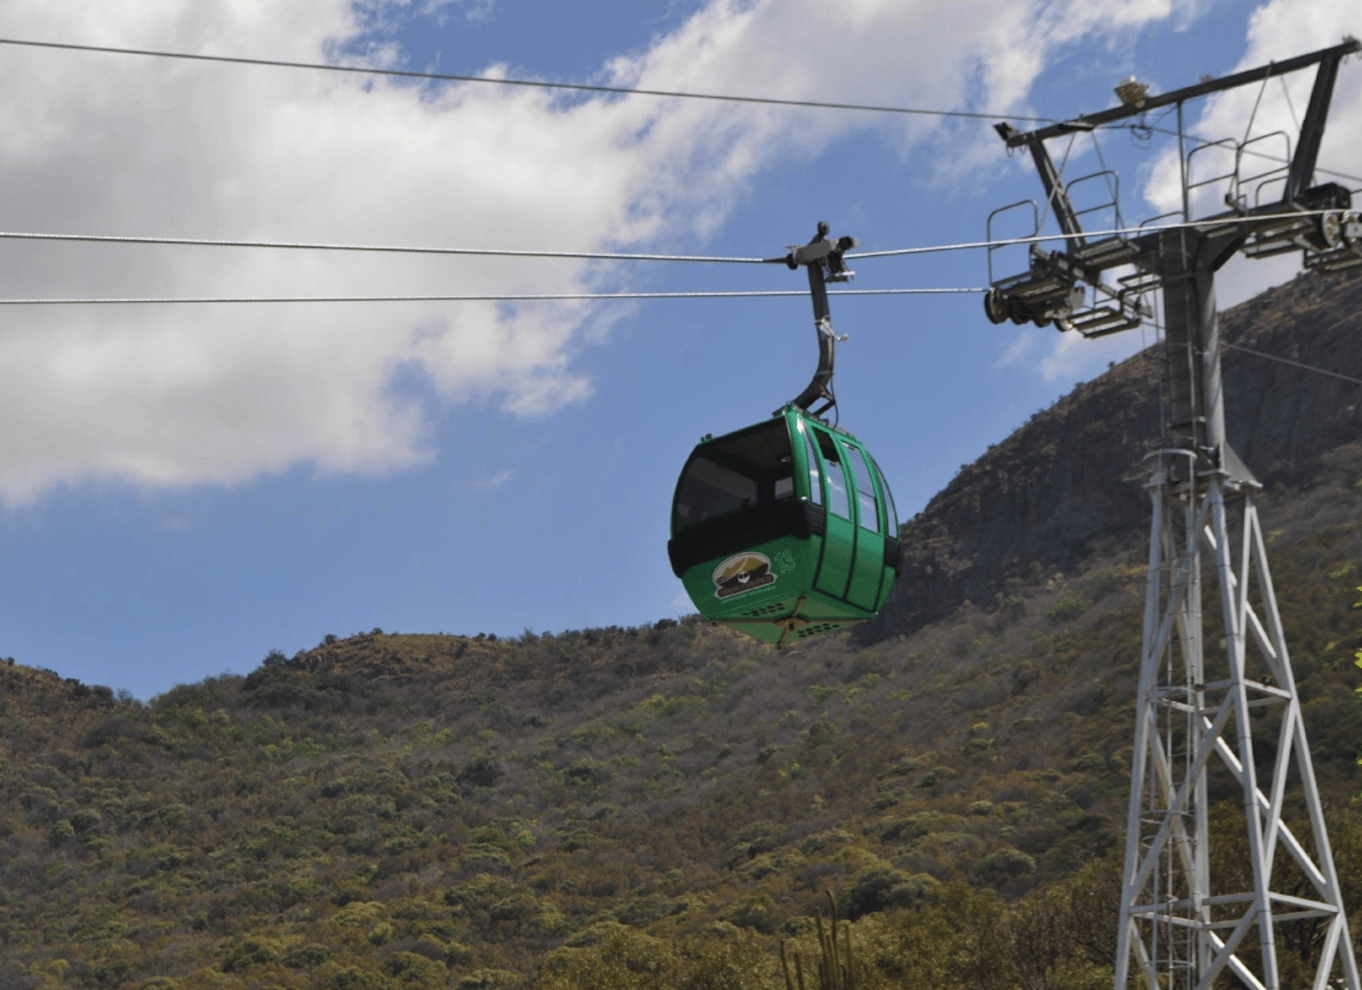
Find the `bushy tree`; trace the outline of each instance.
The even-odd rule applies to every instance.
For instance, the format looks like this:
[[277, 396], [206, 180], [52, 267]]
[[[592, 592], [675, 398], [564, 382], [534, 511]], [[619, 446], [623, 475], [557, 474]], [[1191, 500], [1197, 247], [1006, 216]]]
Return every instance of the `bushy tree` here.
[[[1359, 666], [1362, 666], [1362, 649], [1360, 649], [1355, 653], [1356, 660]], [[1352, 606], [1355, 609], [1362, 609], [1362, 600], [1360, 600]], [[1362, 594], [1362, 586], [1359, 586], [1357, 590]]]

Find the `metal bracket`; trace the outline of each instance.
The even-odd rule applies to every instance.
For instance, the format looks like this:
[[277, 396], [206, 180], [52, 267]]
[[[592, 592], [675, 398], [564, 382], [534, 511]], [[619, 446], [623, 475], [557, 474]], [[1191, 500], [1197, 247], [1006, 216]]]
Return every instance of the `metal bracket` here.
[[824, 400], [824, 404], [810, 414], [819, 418], [837, 403], [831, 386], [834, 368], [836, 342], [848, 340], [846, 336], [839, 337], [833, 331], [826, 286], [827, 282], [847, 282], [855, 275], [846, 267], [843, 254], [858, 244], [856, 238], [845, 236], [833, 240], [829, 239], [830, 226], [820, 220], [815, 237], [806, 245], [792, 247], [784, 258], [764, 259], [769, 262], [784, 263], [792, 270], [797, 270], [801, 265], [807, 268], [814, 313], [814, 323], [819, 349], [818, 365], [810, 384], [790, 403], [807, 413], [816, 401]]

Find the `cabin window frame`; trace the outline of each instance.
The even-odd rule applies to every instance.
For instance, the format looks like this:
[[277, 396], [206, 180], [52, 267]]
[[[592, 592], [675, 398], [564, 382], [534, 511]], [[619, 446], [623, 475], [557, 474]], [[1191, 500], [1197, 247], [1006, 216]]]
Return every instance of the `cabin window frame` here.
[[[858, 525], [870, 532], [878, 534], [883, 533], [883, 523], [881, 519], [880, 500], [877, 493], [872, 469], [867, 462], [868, 458], [867, 452], [863, 448], [843, 443], [843, 448], [847, 450], [852, 463], [852, 480], [855, 486], [858, 506]], [[867, 525], [865, 520], [866, 498], [868, 498], [872, 525]]]
[[[829, 430], [814, 428], [817, 438], [815, 443], [820, 457], [825, 488], [825, 505], [828, 512], [838, 517], [854, 523], [856, 519], [856, 507], [851, 498], [851, 488], [847, 481], [847, 476], [842, 449], [836, 437]], [[835, 476], [841, 478], [840, 488], [835, 485], [834, 468], [835, 464]], [[840, 496], [844, 511], [838, 511], [837, 504]], [[829, 447], [834, 456], [829, 458]]]
[[[678, 533], [706, 522], [752, 509], [769, 506], [800, 496], [791, 434], [788, 421], [781, 418], [744, 431], [740, 435], [721, 438], [701, 445], [689, 459], [678, 483], [672, 511], [673, 532]], [[693, 494], [684, 502], [692, 480], [706, 486], [718, 495], [728, 497], [728, 504], [697, 518], [689, 513], [703, 509], [701, 494]], [[760, 441], [769, 432], [775, 458], [758, 459], [734, 455], [733, 448]], [[745, 496], [739, 489], [742, 485], [724, 486], [716, 483], [724, 474], [751, 487], [751, 494]], [[783, 450], [774, 436], [778, 432], [784, 436]], [[708, 464], [695, 474], [697, 461]], [[707, 479], [706, 473], [716, 476]], [[765, 455], [770, 450], [757, 452]], [[715, 499], [723, 504], [724, 498]]]

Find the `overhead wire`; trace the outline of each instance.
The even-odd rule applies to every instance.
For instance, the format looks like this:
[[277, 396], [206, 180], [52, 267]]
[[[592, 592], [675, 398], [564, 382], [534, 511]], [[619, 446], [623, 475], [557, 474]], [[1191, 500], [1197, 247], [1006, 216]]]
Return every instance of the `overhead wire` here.
[[[215, 297], [96, 297], [0, 298], [0, 306], [111, 305], [214, 304], [361, 303], [422, 302], [514, 302], [569, 301], [798, 297], [808, 297], [808, 290], [736, 290], [732, 291], [663, 291], [657, 292], [490, 294], [339, 296]], [[828, 295], [849, 296], [936, 295], [984, 293], [986, 289], [978, 287], [922, 287], [918, 288], [850, 289], [828, 290]]]
[[[5, 38], [0, 38], [0, 44], [35, 48], [385, 76], [433, 81], [479, 83], [605, 93], [765, 104], [795, 107], [1004, 120], [1051, 121], [1052, 118], [719, 94], [424, 72], [377, 67], [331, 64]], [[563, 258], [581, 260], [694, 262], [711, 263], [765, 263], [782, 260], [769, 258], [640, 253], [346, 244], [0, 231], [0, 239], [14, 240], [253, 248], [439, 255]], [[235, 297], [145, 298], [0, 299], [0, 305], [129, 304], [150, 303], [469, 301], [508, 301], [693, 298], [798, 295], [803, 293], [776, 290], [749, 292], [641, 293], [585, 293], [498, 295]], [[845, 256], [859, 260], [1007, 246], [1065, 239], [1066, 234], [1037, 235], [1024, 237], [853, 253]], [[1085, 232], [1088, 236], [1110, 236], [1197, 227], [1204, 220], [1139, 227], [1118, 226], [1109, 230]], [[982, 292], [977, 288], [839, 290], [844, 295], [951, 293]], [[1322, 168], [1317, 171], [1360, 182], [1362, 178]], [[1139, 124], [1142, 130], [1174, 133], [1154, 125]], [[1202, 146], [1215, 143], [1193, 135], [1187, 135]], [[1317, 215], [1328, 211], [1302, 211], [1300, 215]], [[1274, 160], [1273, 156], [1254, 151], [1248, 153]]]
[[[949, 251], [1001, 247], [1068, 239], [1068, 233], [1030, 235], [1013, 238], [966, 242], [847, 254], [843, 256], [848, 260], [934, 253]], [[1110, 228], [1105, 230], [1083, 231], [1085, 237], [1119, 236], [1125, 234], [1144, 234], [1156, 232], [1224, 226], [1225, 219], [1205, 218], [1164, 224], [1150, 224]], [[1339, 212], [1335, 210], [1293, 211], [1285, 216], [1303, 218]]]
[[1299, 118], [1297, 116], [1291, 96], [1285, 80], [1285, 76], [1278, 76], [1284, 98], [1295, 127], [1299, 131], [1301, 126]]
[[[1176, 131], [1151, 124], [1144, 124], [1137, 122], [1123, 122], [1099, 125], [1096, 129], [1131, 130], [1140, 129], [1173, 137], [1178, 136]], [[1338, 170], [1317, 165], [1315, 169], [1316, 173], [1346, 180], [1362, 184], [1362, 176], [1355, 175]], [[1289, 165], [1291, 161], [1259, 150], [1246, 148], [1243, 152], [1247, 156], [1265, 159], [1278, 164]], [[1199, 146], [1210, 146], [1220, 143], [1186, 131], [1184, 136]]]
[[1245, 128], [1245, 134], [1240, 146], [1247, 145], [1251, 136], [1254, 123], [1269, 81], [1272, 78], [1270, 74], [1264, 76], [1260, 86], [1251, 112]]
[[[1097, 125], [1095, 129], [1126, 129], [1136, 136], [1150, 134], [1155, 132], [1174, 137], [1179, 136], [1178, 132], [1156, 126], [1157, 122], [1173, 111], [1171, 106], [1160, 114], [1153, 125], [1143, 120], [1114, 122]], [[1276, 78], [1280, 83], [1288, 110], [1297, 129], [1301, 126], [1283, 75], [1272, 75], [1270, 71], [1264, 77], [1249, 120], [1250, 130], [1269, 80]], [[1315, 172], [1362, 183], [1362, 177], [1327, 168], [1316, 166]], [[1283, 164], [1291, 164], [1287, 160], [1253, 149], [1244, 151], [1248, 155]], [[1220, 143], [1184, 131], [1182, 136], [1202, 146], [1210, 146]], [[1204, 99], [1206, 94], [1194, 99]]]
[[1109, 193], [1112, 197], [1113, 214], [1114, 226], [1123, 226], [1123, 218], [1120, 211], [1119, 200], [1119, 176], [1115, 183], [1112, 176], [1117, 174], [1108, 167], [1104, 157], [1095, 131], [1089, 134]]
[[[1056, 123], [1058, 119], [1043, 116], [801, 100], [728, 94], [701, 93], [643, 88], [427, 72], [368, 66], [341, 65], [238, 56], [228, 56], [111, 46], [103, 46], [0, 37], [0, 45], [220, 63], [385, 76], [430, 81], [480, 83], [505, 86], [556, 89], [623, 95], [645, 95], [666, 98], [705, 100], [808, 108], [1005, 121], [1015, 120], [1042, 123]], [[1139, 122], [1100, 124], [1102, 128], [1155, 131], [1176, 136], [1176, 132]], [[1317, 172], [1362, 183], [1362, 177], [1318, 167]], [[1188, 133], [1187, 137], [1204, 145], [1217, 143]], [[1278, 160], [1261, 152], [1251, 151], [1252, 155]]]
[[[1064, 175], [1068, 161], [1077, 137], [1077, 131], [1069, 136], [1070, 137], [1057, 171], [1056, 185], [1062, 185]], [[1036, 228], [1043, 226], [1049, 217], [1051, 211], [1055, 206], [1054, 196], [1047, 196], [1045, 207]]]
[[[995, 120], [1049, 121], [1053, 118], [898, 107], [672, 91], [423, 72], [377, 67], [342, 65], [31, 40], [0, 37], [0, 45], [224, 63], [380, 75], [438, 81], [472, 82], [652, 96], [769, 104], [813, 108], [930, 115]], [[13, 239], [319, 250], [425, 254], [539, 257], [590, 260], [636, 260], [725, 263], [760, 263], [779, 259], [614, 252], [587, 252], [328, 244], [183, 238], [13, 232], [0, 232], [0, 239]], [[1067, 235], [1036, 235], [1032, 237], [850, 254], [857, 259], [898, 256], [1062, 239]], [[1090, 236], [1117, 235], [1146, 230], [1178, 228], [1176, 224], [1144, 228], [1117, 227], [1107, 231], [1084, 232]], [[1362, 183], [1362, 177], [1317, 167], [1319, 172]], [[1152, 125], [1139, 124], [1143, 129], [1176, 136], [1176, 132]], [[1216, 143], [1189, 133], [1188, 138], [1203, 146]], [[1277, 161], [1276, 157], [1252, 150], [1251, 155]], [[1136, 126], [1127, 123], [1103, 125], [1111, 128]]]
[[779, 98], [663, 90], [644, 88], [427, 72], [368, 66], [342, 65], [285, 60], [53, 42], [0, 37], [0, 45], [9, 45], [93, 53], [114, 54], [254, 66], [337, 72], [442, 82], [480, 83], [499, 86], [539, 88], [620, 95], [634, 95], [806, 108], [991, 120], [1021, 120], [1052, 123], [1052, 118], [965, 111], [787, 99]]
[[[20, 231], [0, 231], [0, 240], [94, 243], [98, 244], [209, 247], [466, 256], [553, 258], [584, 260], [764, 264], [784, 263], [784, 257], [764, 258], [751, 256], [695, 255], [647, 253], [458, 247], [427, 245], [380, 245], [247, 239], [240, 240], [178, 237]], [[1066, 239], [1069, 235], [1058, 233], [860, 252], [848, 252], [843, 256], [849, 260], [875, 259], [1019, 245]], [[1083, 232], [1088, 237], [1116, 236], [1203, 227], [1216, 223], [1207, 219], [1172, 223], [1117, 227]], [[1337, 212], [1331, 210], [1291, 211], [1290, 216], [1303, 218]]]
[[[1362, 379], [1313, 365], [1297, 361], [1229, 342], [1222, 338], [1219, 342], [1221, 348], [1240, 352], [1354, 384], [1362, 385]], [[1147, 349], [1144, 345], [1144, 329], [1147, 324], [1153, 327], [1156, 345], [1164, 338], [1167, 329], [1157, 314], [1152, 319], [1141, 321], [1141, 352]], [[1166, 410], [1162, 401], [1160, 407], [1161, 417]], [[1161, 393], [1165, 384], [1162, 380], [1160, 386]], [[1167, 428], [1161, 424], [1161, 431]]]
[[1263, 358], [1269, 360], [1355, 384], [1362, 385], [1362, 379], [1304, 363], [1259, 351], [1239, 345], [1222, 341], [1222, 345], [1226, 348]]
[[76, 242], [119, 244], [249, 248], [438, 255], [526, 257], [621, 261], [630, 260], [678, 262], [737, 263], [762, 263], [772, 260], [754, 257], [715, 256], [536, 249], [471, 248], [428, 246], [344, 244], [339, 243], [217, 239], [158, 236], [104, 235], [77, 233], [60, 233], [0, 231], [0, 240]]

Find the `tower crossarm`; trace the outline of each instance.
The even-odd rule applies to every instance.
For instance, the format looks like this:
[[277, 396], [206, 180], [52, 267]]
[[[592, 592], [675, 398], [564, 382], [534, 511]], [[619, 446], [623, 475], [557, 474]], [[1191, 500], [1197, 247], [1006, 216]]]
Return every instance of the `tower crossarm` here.
[[[1186, 101], [1318, 65], [1318, 69], [1296, 149], [1290, 160], [1280, 200], [1249, 206], [1237, 197], [1227, 198], [1229, 210], [1199, 220], [1189, 228], [1196, 251], [1211, 252], [1194, 266], [1213, 273], [1239, 250], [1258, 258], [1303, 248], [1308, 266], [1331, 270], [1362, 266], [1362, 221], [1351, 210], [1351, 191], [1336, 183], [1312, 184], [1339, 65], [1346, 56], [1362, 51], [1362, 42], [1350, 37], [1329, 48], [1153, 96], [1137, 85], [1118, 87], [1122, 105], [1023, 133], [1004, 121], [994, 127], [1008, 147], [1028, 150], [1045, 191], [1047, 207], [1065, 237], [1066, 251], [1033, 253], [1029, 272], [994, 280], [985, 298], [985, 313], [992, 322], [1051, 324], [1094, 338], [1140, 326], [1148, 312], [1138, 296], [1185, 273], [1170, 271], [1168, 230], [1156, 228], [1131, 239], [1119, 234], [1089, 241], [1045, 143], [1048, 138], [1085, 132], [1173, 104], [1179, 107], [1179, 141], [1181, 137], [1181, 105]], [[1101, 281], [1103, 270], [1134, 264], [1139, 281], [1114, 290]], [[1190, 221], [1190, 187], [1184, 189], [1183, 224], [1175, 233], [1184, 234]], [[1091, 302], [1085, 304], [1084, 284], [1094, 287]]]
[[[1147, 97], [1138, 101], [1055, 124], [1029, 132], [1020, 132], [1008, 126], [1006, 132], [1001, 125], [998, 129], [1010, 148], [1029, 146], [1032, 137], [1043, 140], [1080, 131], [1089, 131], [1106, 124], [1136, 116], [1145, 112], [1298, 70], [1322, 63], [1329, 63], [1331, 76], [1345, 56], [1362, 51], [1362, 42], [1350, 36], [1338, 45], [1283, 61], [1271, 63], [1216, 79], [1212, 79], [1163, 94]], [[1332, 93], [1332, 81], [1328, 89]], [[1326, 107], [1329, 98], [1324, 97]]]

